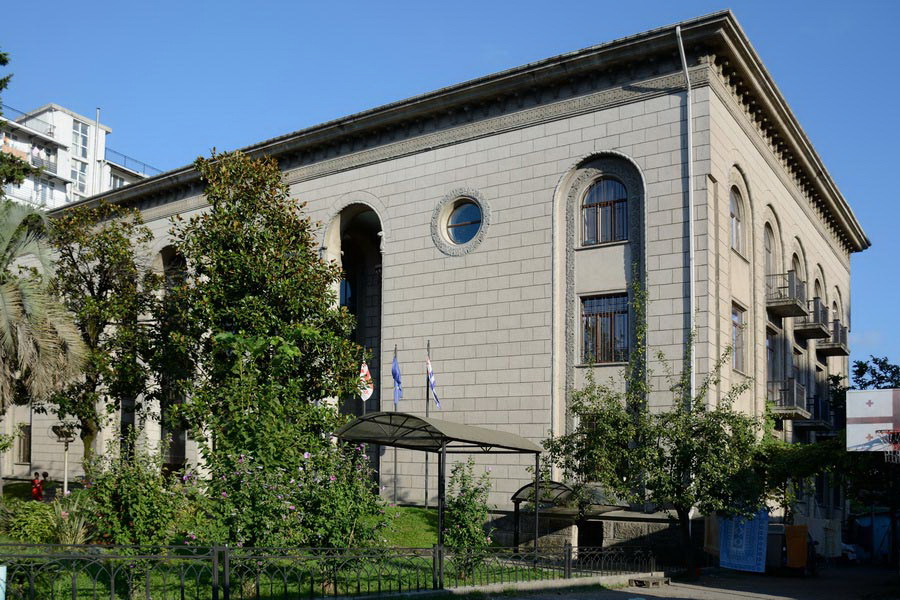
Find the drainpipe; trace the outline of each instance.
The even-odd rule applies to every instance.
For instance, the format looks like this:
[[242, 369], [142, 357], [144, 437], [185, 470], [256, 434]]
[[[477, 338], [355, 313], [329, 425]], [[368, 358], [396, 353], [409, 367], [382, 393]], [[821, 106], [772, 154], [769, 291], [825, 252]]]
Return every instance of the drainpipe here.
[[[695, 266], [694, 221], [693, 174], [692, 93], [689, 75], [680, 26], [676, 26], [676, 35], [686, 86], [686, 121], [687, 171], [688, 231], [688, 270], [689, 284], [688, 288], [689, 300], [689, 337], [687, 362], [690, 370], [688, 403], [692, 403], [695, 392], [695, 352], [693, 335], [695, 331], [695, 281], [694, 272]], [[690, 541], [692, 525], [689, 510], [688, 519], [688, 535]], [[688, 551], [693, 552], [692, 546]]]
[[93, 150], [93, 167], [90, 196], [100, 193], [100, 188], [102, 184], [102, 177], [99, 153], [100, 119], [100, 107], [96, 107], [94, 139]]
[[[687, 173], [688, 233], [689, 284], [688, 288], [689, 298], [689, 340], [693, 336], [696, 329], [695, 314], [695, 266], [694, 213], [693, 183], [694, 177], [693, 169], [692, 94], [689, 75], [680, 26], [676, 26], [676, 34], [680, 56], [686, 84], [686, 117]], [[690, 370], [690, 380], [689, 397], [692, 402], [696, 388], [695, 383], [696, 379], [694, 339], [688, 347], [688, 366]]]

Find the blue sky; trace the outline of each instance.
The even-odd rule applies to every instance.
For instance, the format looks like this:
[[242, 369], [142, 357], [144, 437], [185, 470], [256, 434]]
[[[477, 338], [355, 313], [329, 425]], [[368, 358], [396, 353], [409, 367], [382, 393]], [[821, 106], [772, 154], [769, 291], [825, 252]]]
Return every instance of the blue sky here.
[[101, 106], [101, 121], [113, 128], [108, 146], [164, 170], [181, 166], [212, 149], [233, 149], [321, 122], [479, 76], [725, 8], [731, 7], [874, 244], [872, 248], [852, 258], [852, 359], [862, 359], [873, 353], [900, 363], [900, 323], [898, 269], [900, 258], [900, 210], [890, 177], [896, 172], [900, 119], [897, 112], [900, 2], [770, 2], [648, 1], [534, 2], [530, 1], [374, 2], [229, 1], [83, 2], [49, 0], [41, 3], [9, 2], [3, 8], [4, 24], [0, 49], [10, 53], [14, 78], [2, 102], [24, 111], [52, 101], [89, 116]]

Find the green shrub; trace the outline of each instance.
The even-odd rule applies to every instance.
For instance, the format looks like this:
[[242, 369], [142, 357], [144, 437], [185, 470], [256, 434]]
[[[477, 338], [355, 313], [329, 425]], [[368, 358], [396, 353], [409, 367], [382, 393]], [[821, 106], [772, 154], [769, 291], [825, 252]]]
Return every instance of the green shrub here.
[[130, 546], [157, 546], [168, 545], [174, 536], [177, 525], [176, 517], [181, 511], [181, 503], [184, 499], [173, 477], [164, 474], [162, 467], [163, 459], [160, 450], [150, 451], [132, 433], [125, 441], [124, 447], [131, 451], [121, 451], [117, 440], [111, 442], [106, 451], [86, 464], [86, 494], [90, 502], [91, 516], [99, 540], [105, 543]]
[[476, 478], [474, 474], [474, 460], [470, 457], [467, 462], [455, 464], [452, 469], [445, 511], [445, 545], [452, 550], [451, 561], [461, 577], [465, 578], [471, 575], [479, 565], [483, 563], [487, 555], [487, 548], [491, 542], [491, 530], [485, 530], [489, 512], [488, 498], [491, 486], [489, 476], [487, 472]]
[[10, 499], [4, 503], [3, 525], [8, 536], [16, 540], [26, 543], [49, 543], [53, 541], [53, 531], [54, 515], [52, 505], [41, 502]]

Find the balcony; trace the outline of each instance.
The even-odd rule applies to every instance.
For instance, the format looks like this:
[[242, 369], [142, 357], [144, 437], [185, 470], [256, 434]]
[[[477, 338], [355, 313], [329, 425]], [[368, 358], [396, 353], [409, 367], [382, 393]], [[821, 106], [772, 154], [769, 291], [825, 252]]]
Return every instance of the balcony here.
[[795, 271], [791, 271], [781, 274], [766, 275], [766, 306], [769, 313], [777, 317], [806, 317], [808, 313], [806, 295], [805, 282], [799, 280]]
[[160, 174], [162, 171], [143, 162], [125, 155], [110, 148], [105, 148], [105, 161], [115, 164], [140, 175], [148, 177]]
[[818, 341], [816, 345], [816, 351], [818, 355], [822, 357], [843, 356], [849, 356], [848, 337], [847, 327], [842, 325], [838, 319], [832, 321], [829, 337]]
[[829, 308], [822, 302], [820, 298], [816, 297], [811, 300], [809, 304], [809, 313], [807, 316], [798, 318], [794, 323], [794, 333], [798, 338], [805, 339], [821, 339], [831, 337], [831, 325], [829, 321]]
[[35, 167], [41, 168], [45, 171], [53, 174], [57, 174], [57, 164], [56, 160], [49, 160], [34, 156], [30, 156], [29, 162]]
[[807, 410], [810, 414], [809, 419], [794, 422], [795, 427], [822, 432], [830, 432], [834, 429], [833, 416], [826, 396], [819, 396], [813, 396], [808, 399]]
[[785, 380], [771, 381], [767, 383], [767, 401], [772, 404], [774, 414], [781, 418], [792, 419], [808, 419], [811, 415], [807, 408], [807, 401], [805, 387], [794, 378], [783, 379]]
[[54, 137], [54, 125], [44, 120], [13, 108], [7, 105], [1, 105], [4, 116], [24, 126], [50, 137]]

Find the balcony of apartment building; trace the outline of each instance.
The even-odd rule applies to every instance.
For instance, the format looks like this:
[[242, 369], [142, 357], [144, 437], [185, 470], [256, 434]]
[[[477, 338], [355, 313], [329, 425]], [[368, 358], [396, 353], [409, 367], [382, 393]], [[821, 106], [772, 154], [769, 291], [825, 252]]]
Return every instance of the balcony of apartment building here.
[[107, 147], [105, 150], [105, 160], [110, 163], [141, 177], [150, 177], [160, 174], [162, 171], [143, 162]]
[[807, 411], [810, 415], [808, 419], [795, 421], [794, 427], [808, 430], [815, 431], [820, 435], [830, 433], [834, 431], [834, 415], [831, 408], [827, 391], [820, 389], [808, 398], [807, 403]]
[[766, 309], [772, 315], [778, 317], [807, 317], [809, 311], [807, 303], [805, 282], [801, 281], [795, 271], [791, 270], [786, 273], [766, 275]]
[[816, 297], [811, 300], [808, 305], [808, 315], [795, 319], [793, 328], [795, 336], [803, 340], [814, 339], [822, 339], [831, 337], [831, 324], [829, 321], [829, 310], [826, 304], [820, 298]]
[[807, 407], [806, 389], [795, 377], [767, 382], [767, 400], [771, 405], [774, 414], [781, 418], [792, 419], [809, 419], [811, 415]]
[[2, 112], [5, 118], [17, 124], [37, 132], [50, 138], [54, 138], [55, 126], [51, 123], [38, 117], [13, 108], [5, 104], [1, 104]]
[[821, 357], [844, 356], [849, 356], [848, 337], [848, 331], [847, 326], [841, 324], [839, 320], [835, 319], [831, 322], [829, 337], [819, 340], [816, 344], [816, 352]]

